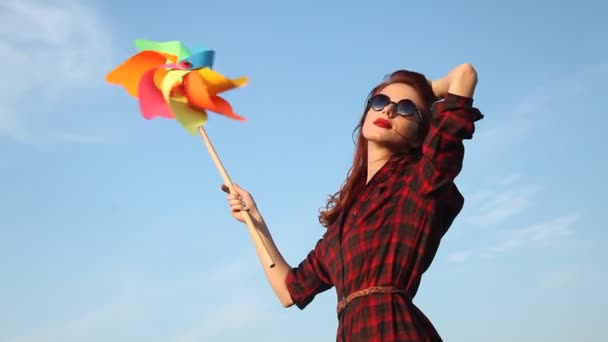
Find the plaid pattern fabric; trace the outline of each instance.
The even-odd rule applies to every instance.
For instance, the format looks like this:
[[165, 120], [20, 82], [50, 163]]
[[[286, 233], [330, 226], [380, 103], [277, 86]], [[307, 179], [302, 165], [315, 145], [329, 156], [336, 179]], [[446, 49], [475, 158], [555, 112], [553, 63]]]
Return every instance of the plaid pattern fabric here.
[[418, 289], [422, 274], [428, 269], [435, 256], [441, 239], [463, 207], [464, 199], [453, 181], [461, 170], [464, 154], [463, 140], [472, 138], [475, 122], [483, 118], [481, 112], [472, 106], [474, 100], [449, 93], [446, 98], [434, 105], [432, 122], [420, 156], [394, 156], [383, 166], [358, 195], [356, 202], [339, 222], [330, 227], [303, 261], [288, 274], [286, 284], [296, 306], [303, 310], [318, 294], [335, 286], [338, 300], [353, 292], [373, 286], [392, 286], [406, 291], [407, 295], [386, 293], [369, 295], [353, 300], [339, 316], [337, 342], [443, 341], [427, 317], [411, 302]]

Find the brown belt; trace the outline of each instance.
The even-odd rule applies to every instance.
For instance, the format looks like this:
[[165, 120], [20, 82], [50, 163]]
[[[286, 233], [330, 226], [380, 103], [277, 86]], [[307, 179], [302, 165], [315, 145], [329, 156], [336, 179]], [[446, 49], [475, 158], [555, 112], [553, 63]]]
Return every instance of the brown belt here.
[[337, 307], [338, 314], [339, 316], [349, 303], [355, 299], [371, 294], [384, 293], [400, 293], [404, 294], [408, 293], [404, 290], [400, 289], [390, 286], [374, 286], [362, 290], [356, 291], [350, 294], [345, 298], [339, 299]]

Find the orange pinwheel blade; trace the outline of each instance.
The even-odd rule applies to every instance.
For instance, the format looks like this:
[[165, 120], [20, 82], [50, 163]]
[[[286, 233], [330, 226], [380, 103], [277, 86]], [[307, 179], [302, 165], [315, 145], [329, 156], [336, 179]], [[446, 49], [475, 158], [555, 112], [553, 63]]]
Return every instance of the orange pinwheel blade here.
[[245, 118], [233, 112], [232, 107], [228, 101], [212, 93], [210, 94], [208, 86], [199, 72], [190, 72], [184, 76], [183, 83], [186, 97], [191, 107], [203, 110], [208, 110], [228, 117], [240, 121], [245, 121]]
[[167, 70], [164, 68], [157, 68], [154, 74], [154, 78], [153, 80], [156, 87], [160, 89], [162, 85], [162, 82], [165, 77], [167, 74]]
[[[163, 80], [167, 74], [167, 69], [163, 68], [158, 68], [155, 73], [154, 78], [154, 83], [160, 90], [162, 83]], [[166, 62], [177, 63], [177, 56], [171, 55], [166, 53], [158, 52], [166, 57]]]
[[124, 86], [127, 92], [132, 96], [137, 97], [138, 93], [138, 83], [143, 74], [150, 69], [165, 64], [170, 56], [153, 51], [142, 51], [131, 57], [125, 62], [110, 72], [106, 76], [106, 82]]

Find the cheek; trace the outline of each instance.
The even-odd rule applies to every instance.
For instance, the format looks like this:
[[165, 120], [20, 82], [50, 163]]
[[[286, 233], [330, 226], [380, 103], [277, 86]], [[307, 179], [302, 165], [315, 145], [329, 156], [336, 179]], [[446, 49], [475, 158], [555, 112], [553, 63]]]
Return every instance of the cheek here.
[[361, 128], [363, 132], [367, 132], [373, 124], [373, 122], [375, 119], [373, 114], [368, 112], [365, 118]]
[[407, 137], [411, 139], [416, 139], [418, 135], [418, 131], [419, 127], [418, 123], [410, 120], [404, 119], [404, 120], [394, 127], [393, 128], [401, 135]]

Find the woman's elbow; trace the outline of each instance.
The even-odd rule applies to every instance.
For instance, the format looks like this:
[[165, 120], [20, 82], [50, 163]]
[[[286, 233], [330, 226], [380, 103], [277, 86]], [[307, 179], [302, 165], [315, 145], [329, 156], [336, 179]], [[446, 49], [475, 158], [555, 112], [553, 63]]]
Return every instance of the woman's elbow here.
[[448, 92], [457, 95], [468, 97], [473, 97], [474, 93], [478, 80], [477, 72], [473, 66], [469, 63], [465, 63], [460, 65], [452, 70], [451, 79], [449, 88]]
[[288, 308], [294, 305], [294, 303], [290, 296], [287, 296], [287, 298], [283, 297], [284, 298], [279, 298], [281, 304], [284, 308]]
[[472, 64], [468, 63], [463, 63], [456, 68], [457, 73], [460, 78], [465, 79], [469, 82], [474, 83], [476, 84], [478, 80], [478, 74], [476, 70]]

